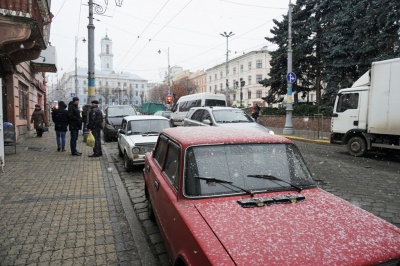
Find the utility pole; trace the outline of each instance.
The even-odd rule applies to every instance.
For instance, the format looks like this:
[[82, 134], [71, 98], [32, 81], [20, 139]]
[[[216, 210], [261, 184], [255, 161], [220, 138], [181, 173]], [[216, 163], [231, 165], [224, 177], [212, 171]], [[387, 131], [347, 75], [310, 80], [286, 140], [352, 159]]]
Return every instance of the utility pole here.
[[95, 100], [95, 71], [94, 50], [94, 33], [95, 27], [93, 23], [93, 4], [94, 6], [93, 0], [89, 0], [89, 23], [87, 27], [88, 29], [88, 91], [87, 104], [91, 104], [91, 101]]
[[[75, 95], [77, 98], [78, 94], [78, 85], [77, 68], [77, 47], [79, 38], [76, 35], [75, 38]], [[85, 38], [84, 38], [81, 40], [85, 43], [86, 42]]]
[[285, 125], [283, 130], [283, 134], [289, 135], [293, 135], [294, 131], [292, 121], [293, 104], [292, 101], [292, 85], [294, 81], [295, 83], [296, 77], [294, 73], [292, 73], [292, 52], [293, 54], [292, 45], [292, 27], [291, 29], [292, 23], [292, 10], [293, 4], [292, 6], [291, 0], [289, 0], [288, 23], [288, 52], [287, 75], [287, 95], [286, 116], [286, 120]]
[[232, 32], [228, 33], [224, 32], [223, 35], [221, 32], [220, 34], [221, 36], [226, 37], [226, 48], [227, 46], [226, 53], [226, 93], [226, 99], [228, 106], [229, 104], [229, 84], [228, 75], [229, 71], [228, 66], [228, 56], [229, 52], [228, 45], [228, 38], [234, 35]]

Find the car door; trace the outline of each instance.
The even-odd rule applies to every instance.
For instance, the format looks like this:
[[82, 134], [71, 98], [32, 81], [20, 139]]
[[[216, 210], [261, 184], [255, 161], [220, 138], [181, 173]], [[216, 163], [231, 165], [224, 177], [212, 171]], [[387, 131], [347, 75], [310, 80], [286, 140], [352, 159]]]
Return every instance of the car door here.
[[344, 93], [339, 96], [336, 101], [336, 107], [333, 113], [332, 122], [332, 132], [345, 133], [349, 130], [353, 129], [357, 129], [359, 126], [359, 115], [360, 111], [359, 104], [361, 100], [361, 92], [351, 92], [349, 93]]
[[127, 143], [126, 139], [127, 133], [127, 125], [130, 123], [125, 119], [123, 119], [121, 126], [121, 131], [122, 129], [123, 133], [119, 132], [118, 135], [118, 141], [122, 154], [124, 151], [125, 148], [126, 150]]

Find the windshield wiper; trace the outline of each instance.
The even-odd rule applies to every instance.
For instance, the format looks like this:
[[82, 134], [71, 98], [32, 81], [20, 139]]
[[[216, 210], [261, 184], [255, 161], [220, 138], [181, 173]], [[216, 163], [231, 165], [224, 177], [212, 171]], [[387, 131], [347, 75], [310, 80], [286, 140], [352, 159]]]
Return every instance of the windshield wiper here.
[[193, 177], [196, 179], [204, 180], [208, 182], [206, 183], [212, 183], [227, 184], [231, 186], [239, 189], [245, 192], [251, 196], [252, 198], [254, 195], [253, 191], [245, 189], [241, 187], [234, 185], [233, 182], [221, 179], [210, 177]]
[[299, 192], [303, 191], [301, 190], [303, 189], [293, 184], [282, 179], [276, 177], [272, 175], [247, 175], [247, 177], [251, 177], [256, 178], [269, 180], [274, 181], [280, 181], [285, 183], [296, 189]]
[[232, 121], [232, 123], [237, 123], [250, 122], [247, 120], [236, 120]]
[[143, 135], [154, 134], [159, 134], [159, 132], [152, 131], [148, 132], [142, 133]]

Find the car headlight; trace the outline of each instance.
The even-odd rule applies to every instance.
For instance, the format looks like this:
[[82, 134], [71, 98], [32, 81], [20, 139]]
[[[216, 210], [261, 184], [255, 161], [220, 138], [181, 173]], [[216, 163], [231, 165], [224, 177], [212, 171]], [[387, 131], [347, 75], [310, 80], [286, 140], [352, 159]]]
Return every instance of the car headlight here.
[[115, 128], [111, 125], [106, 123], [105, 126], [108, 130], [109, 129], [113, 130]]
[[139, 154], [140, 150], [140, 148], [139, 147], [135, 147], [132, 149], [132, 153], [135, 154]]
[[275, 131], [269, 130], [269, 134], [276, 134], [273, 132]]

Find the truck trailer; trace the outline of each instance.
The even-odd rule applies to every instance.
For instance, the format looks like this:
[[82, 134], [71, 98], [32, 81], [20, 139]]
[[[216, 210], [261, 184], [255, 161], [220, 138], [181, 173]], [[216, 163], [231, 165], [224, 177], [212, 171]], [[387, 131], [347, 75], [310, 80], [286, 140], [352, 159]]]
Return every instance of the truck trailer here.
[[341, 89], [336, 97], [331, 124], [331, 130], [330, 143], [335, 144], [346, 145], [348, 151], [351, 155], [359, 157], [364, 156], [368, 151], [382, 149], [396, 151], [400, 151], [400, 58], [376, 62], [373, 62], [371, 68], [353, 84], [351, 88]]

